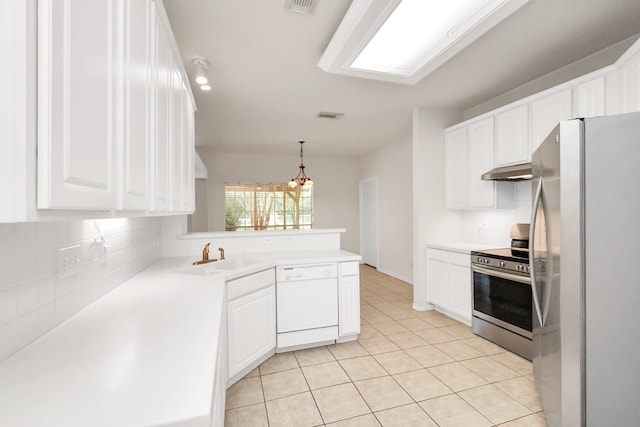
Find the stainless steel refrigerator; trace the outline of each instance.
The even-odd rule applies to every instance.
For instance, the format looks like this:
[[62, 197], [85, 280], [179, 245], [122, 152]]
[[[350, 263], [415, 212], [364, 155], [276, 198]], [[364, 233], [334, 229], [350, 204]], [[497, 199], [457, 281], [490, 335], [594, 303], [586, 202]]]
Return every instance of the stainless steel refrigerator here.
[[530, 260], [534, 301], [533, 344], [533, 365], [535, 378], [548, 426], [552, 427], [593, 426], [640, 426], [640, 257], [635, 254], [640, 250], [640, 112], [622, 115], [564, 121], [559, 124], [532, 155], [533, 181], [533, 208], [530, 232]]

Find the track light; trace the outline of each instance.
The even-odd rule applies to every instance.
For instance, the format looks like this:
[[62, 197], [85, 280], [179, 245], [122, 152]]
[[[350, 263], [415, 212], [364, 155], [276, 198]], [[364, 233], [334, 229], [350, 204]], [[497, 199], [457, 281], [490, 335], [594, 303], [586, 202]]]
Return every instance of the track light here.
[[[201, 58], [197, 58], [192, 61], [195, 65], [196, 70], [195, 75], [195, 81], [200, 85], [208, 85], [209, 83], [207, 70], [210, 63], [205, 59]], [[209, 88], [210, 90], [210, 85]], [[207, 89], [202, 89], [205, 90]]]

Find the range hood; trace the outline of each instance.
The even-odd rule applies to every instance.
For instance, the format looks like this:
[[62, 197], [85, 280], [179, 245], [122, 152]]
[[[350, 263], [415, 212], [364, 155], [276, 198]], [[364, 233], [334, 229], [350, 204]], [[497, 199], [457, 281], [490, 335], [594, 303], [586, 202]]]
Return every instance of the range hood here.
[[523, 163], [520, 164], [498, 167], [491, 170], [481, 176], [481, 180], [508, 181], [515, 181], [530, 180], [532, 177], [532, 170], [531, 163]]

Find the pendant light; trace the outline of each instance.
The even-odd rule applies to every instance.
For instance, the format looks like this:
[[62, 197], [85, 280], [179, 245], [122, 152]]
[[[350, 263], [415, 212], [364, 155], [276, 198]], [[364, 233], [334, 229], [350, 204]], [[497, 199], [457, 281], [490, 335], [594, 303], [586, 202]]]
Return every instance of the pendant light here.
[[289, 187], [294, 188], [300, 186], [305, 189], [313, 187], [313, 182], [310, 177], [307, 177], [304, 171], [305, 167], [303, 163], [303, 145], [306, 141], [299, 141], [300, 147], [300, 163], [298, 175], [294, 178], [292, 178], [288, 185]]

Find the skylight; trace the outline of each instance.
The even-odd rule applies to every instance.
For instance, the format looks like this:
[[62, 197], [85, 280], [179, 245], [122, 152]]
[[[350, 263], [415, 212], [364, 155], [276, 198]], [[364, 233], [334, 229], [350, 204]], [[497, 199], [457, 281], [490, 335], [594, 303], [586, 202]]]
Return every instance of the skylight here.
[[382, 0], [354, 0], [345, 17], [320, 61], [319, 66], [329, 72], [410, 84], [414, 84], [523, 5], [529, 0], [396, 0], [391, 2]]

